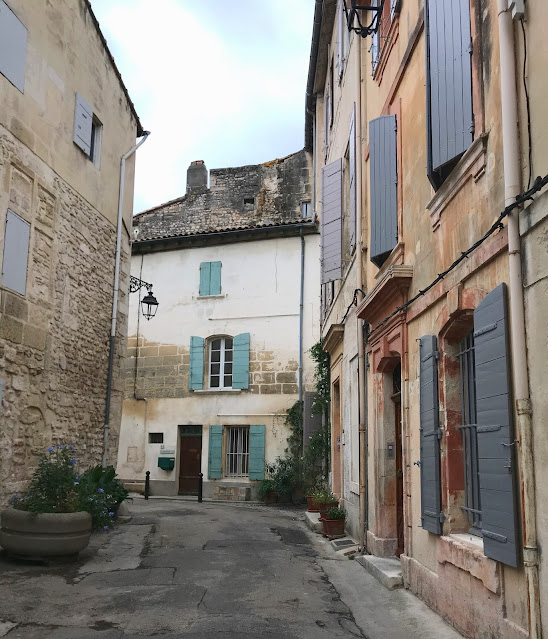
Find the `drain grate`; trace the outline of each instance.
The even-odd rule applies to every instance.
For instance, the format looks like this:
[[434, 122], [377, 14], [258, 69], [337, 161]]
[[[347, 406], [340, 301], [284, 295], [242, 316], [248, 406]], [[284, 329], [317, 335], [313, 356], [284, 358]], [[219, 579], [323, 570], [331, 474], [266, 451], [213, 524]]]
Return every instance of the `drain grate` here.
[[353, 541], [349, 539], [345, 539], [341, 540], [337, 540], [332, 542], [332, 544], [338, 547], [340, 547], [353, 546], [357, 544]]

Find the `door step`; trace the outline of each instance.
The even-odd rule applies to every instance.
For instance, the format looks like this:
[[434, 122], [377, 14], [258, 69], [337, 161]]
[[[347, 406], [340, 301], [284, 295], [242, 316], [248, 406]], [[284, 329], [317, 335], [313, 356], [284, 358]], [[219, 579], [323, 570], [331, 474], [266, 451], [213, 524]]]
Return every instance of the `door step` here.
[[372, 555], [358, 555], [355, 560], [359, 563], [374, 577], [384, 586], [390, 591], [403, 586], [403, 580], [400, 560], [396, 557], [379, 557]]

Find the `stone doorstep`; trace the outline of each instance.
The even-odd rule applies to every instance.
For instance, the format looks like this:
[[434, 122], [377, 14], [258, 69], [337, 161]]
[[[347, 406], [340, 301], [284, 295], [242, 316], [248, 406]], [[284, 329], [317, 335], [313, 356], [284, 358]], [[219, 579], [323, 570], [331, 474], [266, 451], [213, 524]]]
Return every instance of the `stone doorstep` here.
[[361, 555], [356, 557], [356, 561], [360, 564], [374, 577], [390, 591], [403, 586], [403, 580], [400, 560], [396, 557], [379, 557], [372, 555]]
[[123, 486], [131, 493], [137, 493], [141, 495], [144, 495], [145, 486], [145, 482], [123, 482]]

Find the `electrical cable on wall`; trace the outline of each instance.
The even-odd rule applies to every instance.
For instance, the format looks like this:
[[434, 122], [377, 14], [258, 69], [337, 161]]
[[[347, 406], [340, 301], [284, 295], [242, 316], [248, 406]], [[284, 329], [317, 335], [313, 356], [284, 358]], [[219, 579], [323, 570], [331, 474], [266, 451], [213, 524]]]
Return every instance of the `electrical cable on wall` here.
[[530, 111], [530, 100], [527, 82], [526, 69], [527, 71], [527, 40], [525, 27], [523, 17], [520, 21], [523, 34], [524, 59], [523, 62], [523, 81], [526, 104], [527, 122], [528, 144], [528, 155], [529, 171], [527, 188], [529, 189], [531, 185], [533, 173], [532, 150], [531, 112]]

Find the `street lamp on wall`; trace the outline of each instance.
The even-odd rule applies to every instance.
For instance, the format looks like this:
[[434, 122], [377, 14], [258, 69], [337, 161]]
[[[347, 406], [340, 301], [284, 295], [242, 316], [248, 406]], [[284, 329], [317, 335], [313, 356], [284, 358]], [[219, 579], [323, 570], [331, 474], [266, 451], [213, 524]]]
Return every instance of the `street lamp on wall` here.
[[[346, 14], [347, 23], [349, 31], [354, 31], [364, 38], [374, 33], [378, 32], [381, 18], [386, 0], [374, 0], [368, 4], [364, 5], [358, 4], [358, 0], [351, 0], [351, 6], [349, 10], [346, 7], [346, 2], [343, 4]], [[362, 17], [367, 11], [372, 13], [370, 24], [362, 24]], [[356, 19], [358, 26], [353, 26]]]
[[156, 315], [157, 309], [159, 304], [152, 291], [152, 284], [146, 282], [133, 276], [130, 276], [130, 293], [136, 292], [142, 288], [147, 288], [147, 294], [141, 301], [141, 307], [143, 315], [147, 320], [149, 320]]

